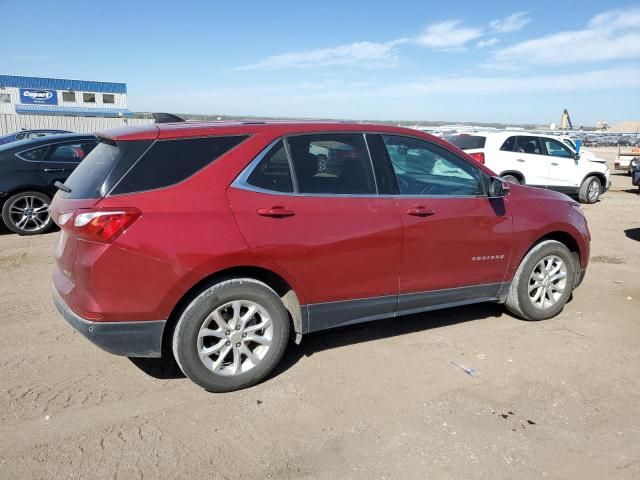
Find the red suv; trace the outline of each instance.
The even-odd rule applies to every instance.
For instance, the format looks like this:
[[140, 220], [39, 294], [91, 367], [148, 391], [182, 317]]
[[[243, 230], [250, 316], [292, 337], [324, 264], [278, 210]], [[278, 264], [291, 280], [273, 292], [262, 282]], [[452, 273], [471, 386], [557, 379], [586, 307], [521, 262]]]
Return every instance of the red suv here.
[[[336, 123], [262, 122], [208, 123], [186, 122], [111, 130], [98, 134], [100, 143], [70, 176], [53, 201], [52, 216], [61, 229], [55, 250], [54, 297], [58, 310], [70, 324], [97, 345], [112, 353], [134, 357], [174, 356], [186, 376], [207, 390], [221, 392], [246, 387], [262, 380], [280, 360], [291, 335], [298, 343], [304, 334], [360, 322], [485, 301], [504, 303], [512, 313], [529, 320], [543, 320], [557, 315], [583, 277], [589, 256], [588, 225], [578, 204], [566, 196], [548, 190], [505, 184], [494, 173], [451, 144], [417, 131], [390, 126]], [[333, 159], [331, 169], [319, 168], [321, 160], [317, 151]]]

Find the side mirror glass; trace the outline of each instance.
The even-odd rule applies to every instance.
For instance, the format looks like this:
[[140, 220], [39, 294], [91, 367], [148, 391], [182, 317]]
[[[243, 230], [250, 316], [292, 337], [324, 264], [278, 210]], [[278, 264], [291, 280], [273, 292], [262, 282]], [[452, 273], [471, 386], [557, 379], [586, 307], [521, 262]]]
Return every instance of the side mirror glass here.
[[491, 177], [489, 187], [489, 198], [496, 198], [503, 197], [509, 194], [510, 188], [509, 183], [501, 178], [497, 177]]

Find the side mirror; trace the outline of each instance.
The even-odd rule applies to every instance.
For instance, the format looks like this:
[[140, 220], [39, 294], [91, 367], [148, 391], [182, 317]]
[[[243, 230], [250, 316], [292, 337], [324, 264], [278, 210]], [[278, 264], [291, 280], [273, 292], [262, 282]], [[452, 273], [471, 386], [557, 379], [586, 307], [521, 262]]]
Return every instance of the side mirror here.
[[574, 156], [574, 160], [578, 161], [580, 159], [580, 155], [577, 151]]
[[504, 197], [509, 194], [510, 188], [508, 182], [501, 178], [497, 177], [491, 177], [489, 185], [489, 198], [499, 198]]

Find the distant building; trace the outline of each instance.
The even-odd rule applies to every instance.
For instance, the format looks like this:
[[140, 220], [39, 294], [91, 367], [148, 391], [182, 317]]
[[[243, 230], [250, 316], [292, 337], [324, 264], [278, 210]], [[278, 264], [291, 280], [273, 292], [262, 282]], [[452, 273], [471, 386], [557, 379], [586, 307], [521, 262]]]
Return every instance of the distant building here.
[[127, 88], [125, 83], [106, 82], [35, 77], [0, 75], [0, 114], [90, 117], [122, 118], [132, 116], [132, 112], [127, 109]]

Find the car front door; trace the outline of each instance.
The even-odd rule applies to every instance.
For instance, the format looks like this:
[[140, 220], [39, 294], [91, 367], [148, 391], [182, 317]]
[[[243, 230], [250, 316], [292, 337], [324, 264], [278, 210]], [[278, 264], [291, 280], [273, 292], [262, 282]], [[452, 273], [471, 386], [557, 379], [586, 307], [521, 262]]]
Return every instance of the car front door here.
[[54, 188], [53, 186], [56, 181], [63, 183], [80, 162], [85, 158], [98, 143], [97, 139], [90, 139], [86, 140], [79, 140], [54, 144], [50, 146], [48, 152], [42, 159], [39, 164], [40, 175], [43, 181], [43, 185]]
[[557, 188], [561, 190], [572, 191], [579, 188], [582, 177], [580, 170], [579, 160], [576, 160], [574, 152], [565, 145], [559, 141], [551, 138], [541, 137], [541, 140], [546, 153], [550, 160], [548, 188]]
[[392, 198], [379, 196], [363, 133], [336, 133], [289, 136], [276, 142], [257, 157], [229, 188], [227, 195], [240, 230], [253, 252], [287, 273], [297, 282], [298, 294], [308, 317], [303, 333], [338, 326], [365, 319], [392, 315], [396, 305], [402, 246], [402, 223]]
[[486, 193], [489, 176], [469, 162], [440, 145], [412, 137], [388, 135], [368, 135], [369, 145], [377, 162], [390, 162], [397, 181], [398, 191], [394, 197], [403, 225], [403, 248], [400, 274], [398, 312], [408, 312], [433, 305], [458, 304], [497, 297], [503, 292], [506, 269], [510, 258], [513, 227], [506, 200], [502, 198], [490, 199]]

